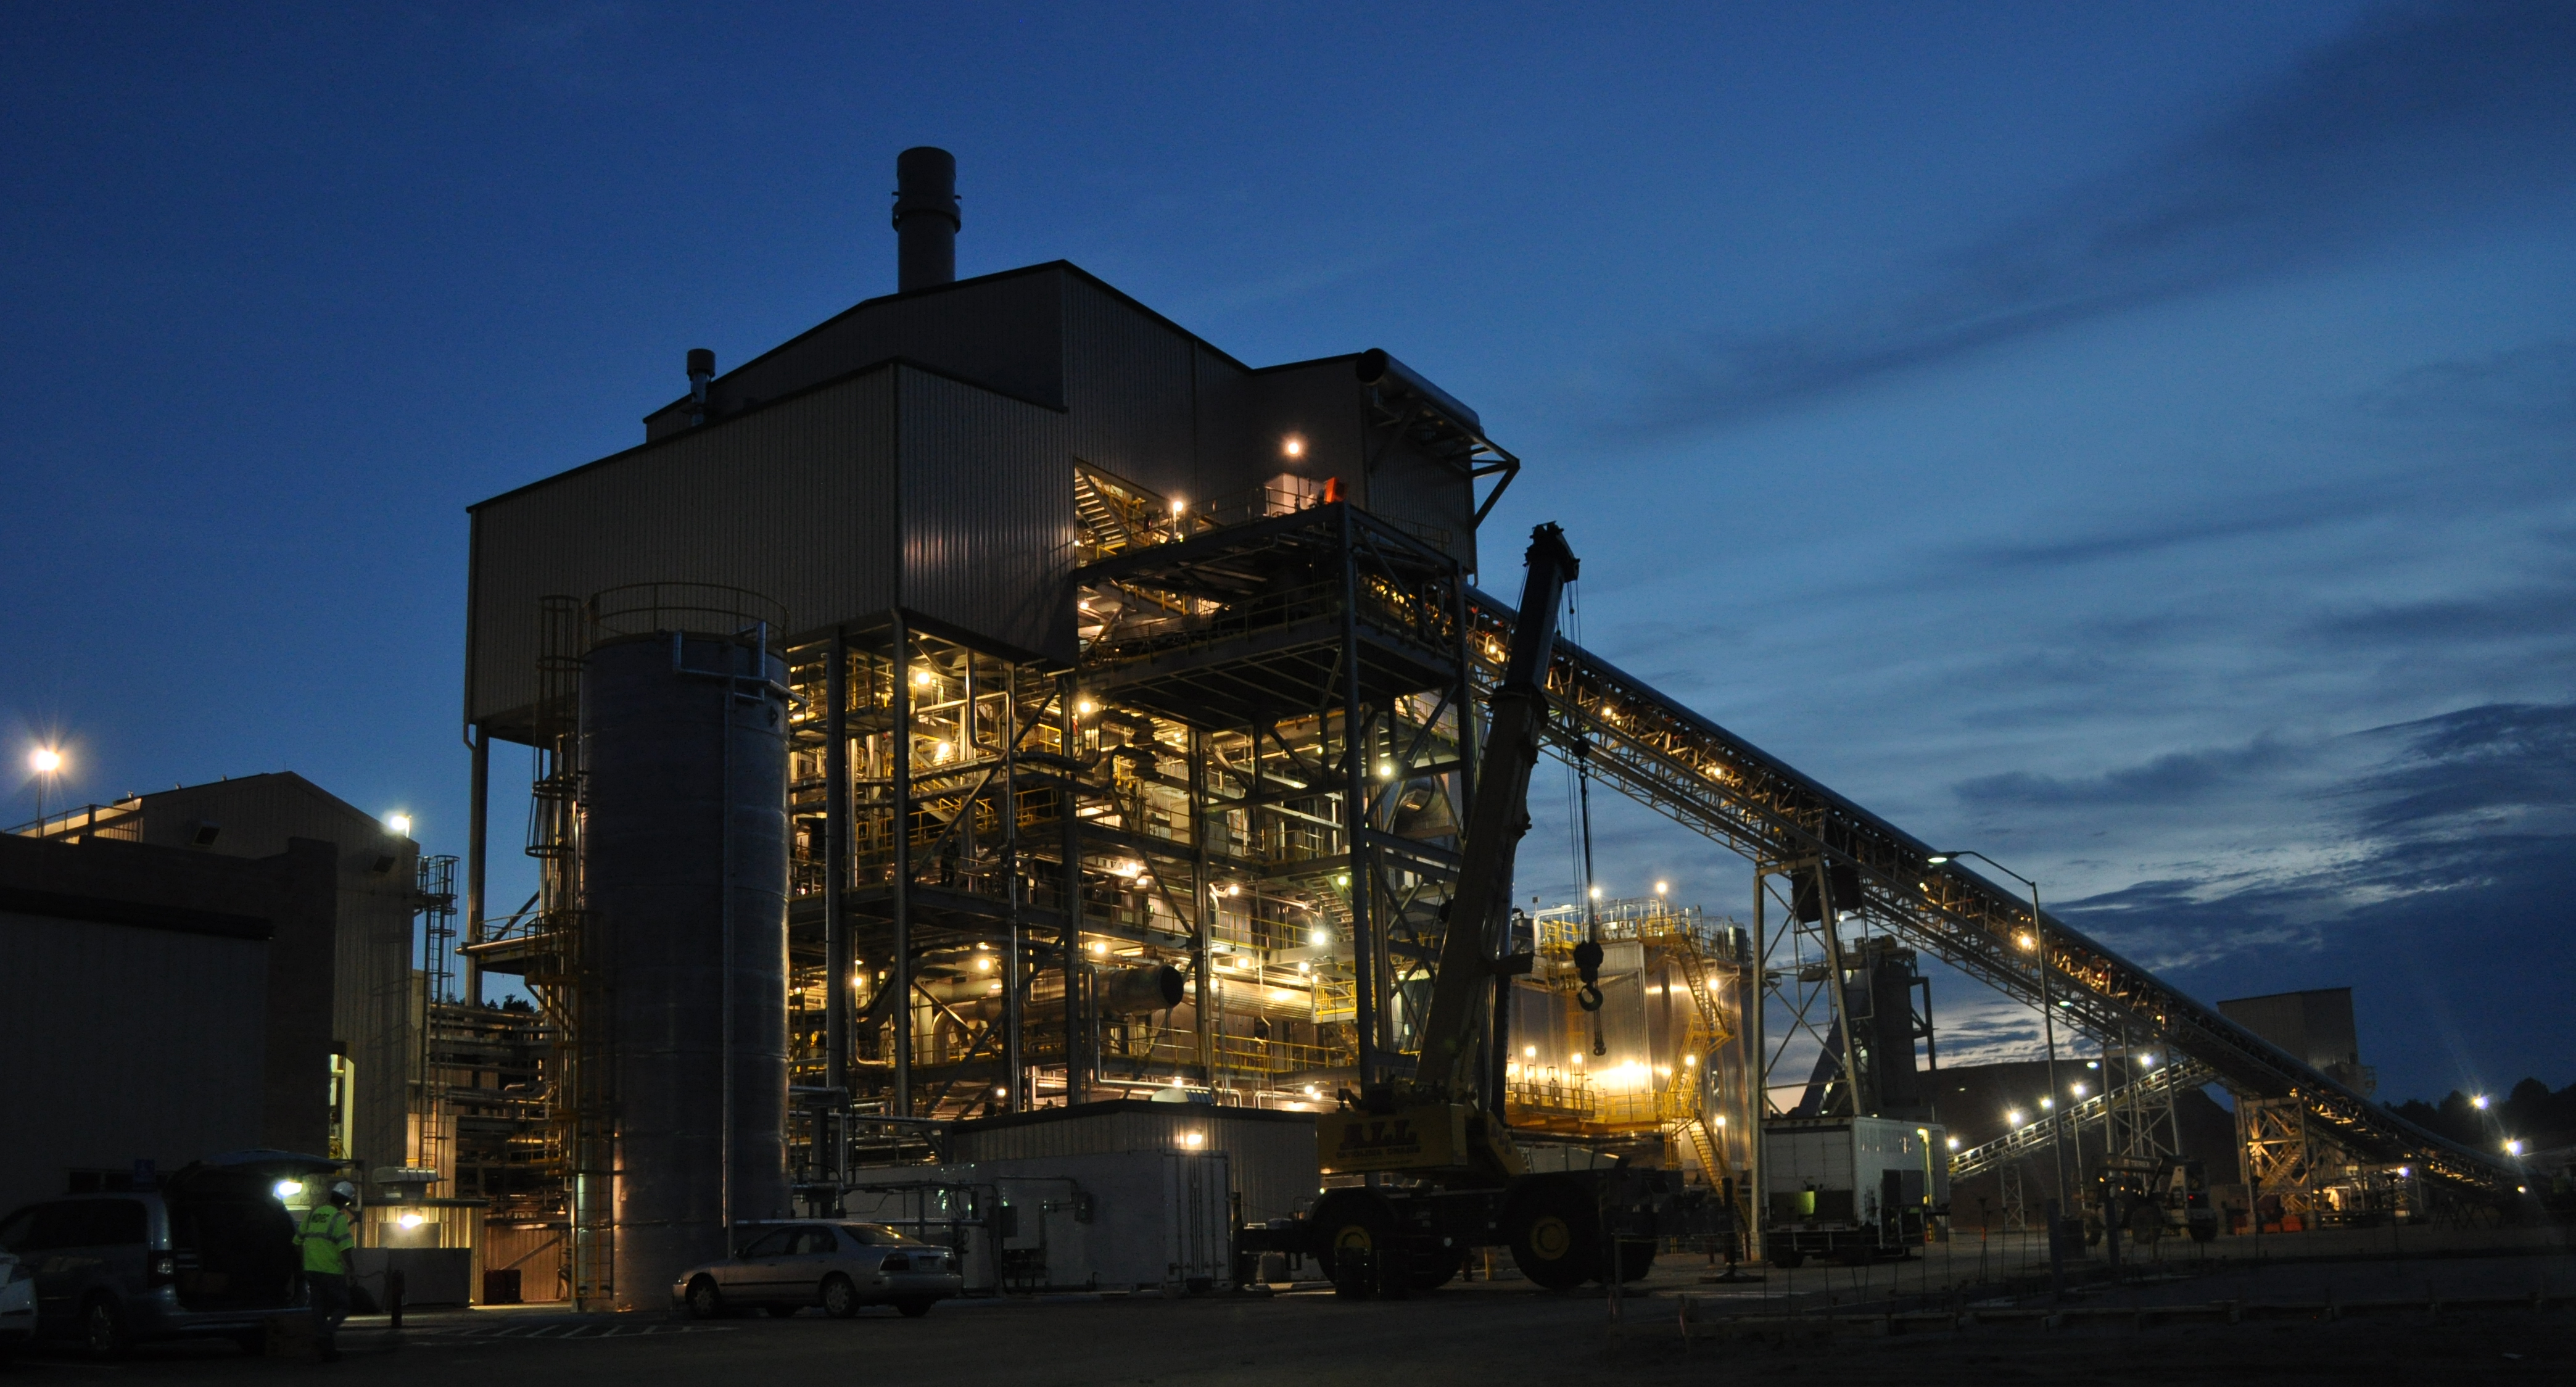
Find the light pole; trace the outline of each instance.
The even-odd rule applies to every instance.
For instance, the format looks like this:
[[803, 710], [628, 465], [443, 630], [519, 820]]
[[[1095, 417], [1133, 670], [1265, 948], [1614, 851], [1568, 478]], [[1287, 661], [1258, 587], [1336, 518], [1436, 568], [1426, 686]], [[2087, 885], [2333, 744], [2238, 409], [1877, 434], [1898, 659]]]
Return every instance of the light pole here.
[[37, 778], [37, 803], [36, 836], [41, 840], [45, 835], [45, 797], [49, 782], [59, 771], [63, 758], [58, 749], [51, 747], [41, 747], [30, 753], [29, 764]]
[[2050, 1101], [2047, 1110], [2052, 1120], [2051, 1142], [2057, 1198], [2061, 1211], [2067, 1207], [2068, 1175], [2064, 1141], [2066, 1122], [2054, 1120], [2063, 1116], [2055, 1101], [2062, 1096], [2059, 1087], [2053, 1017], [2055, 1009], [2050, 975], [2053, 971], [2047, 949], [2037, 884], [1981, 853], [1972, 851], [1934, 853], [1925, 860], [1934, 868], [1964, 857], [1974, 857], [2026, 886], [2030, 892], [2032, 933], [2026, 947], [2034, 953], [2039, 973]]

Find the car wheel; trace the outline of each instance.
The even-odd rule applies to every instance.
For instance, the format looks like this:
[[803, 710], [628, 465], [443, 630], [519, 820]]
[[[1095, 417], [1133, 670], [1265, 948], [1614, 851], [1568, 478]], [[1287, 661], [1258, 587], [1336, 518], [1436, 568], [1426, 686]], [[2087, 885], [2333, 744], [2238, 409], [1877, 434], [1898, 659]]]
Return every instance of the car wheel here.
[[113, 1300], [105, 1296], [92, 1297], [85, 1307], [82, 1320], [82, 1336], [86, 1353], [94, 1359], [109, 1360], [121, 1358], [128, 1354], [131, 1344], [123, 1313]]
[[821, 1286], [821, 1303], [828, 1316], [845, 1319], [854, 1316], [859, 1307], [859, 1296], [853, 1283], [845, 1276], [836, 1273], [826, 1277]]
[[692, 1281], [687, 1294], [687, 1304], [693, 1318], [707, 1320], [722, 1318], [726, 1309], [722, 1296], [713, 1279], [703, 1275]]
[[925, 1316], [930, 1312], [934, 1301], [927, 1298], [907, 1298], [895, 1302], [897, 1310], [906, 1318], [919, 1318]]

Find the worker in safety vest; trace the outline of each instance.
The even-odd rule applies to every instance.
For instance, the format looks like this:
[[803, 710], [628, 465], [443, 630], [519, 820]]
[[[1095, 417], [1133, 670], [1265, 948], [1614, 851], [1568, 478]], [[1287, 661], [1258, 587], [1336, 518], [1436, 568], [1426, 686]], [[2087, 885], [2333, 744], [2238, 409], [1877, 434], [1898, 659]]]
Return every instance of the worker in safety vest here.
[[326, 1362], [338, 1359], [334, 1331], [350, 1312], [349, 1254], [354, 1245], [350, 1214], [357, 1201], [357, 1190], [345, 1179], [330, 1186], [326, 1203], [308, 1210], [298, 1227], [297, 1241], [301, 1248], [303, 1270], [319, 1356]]

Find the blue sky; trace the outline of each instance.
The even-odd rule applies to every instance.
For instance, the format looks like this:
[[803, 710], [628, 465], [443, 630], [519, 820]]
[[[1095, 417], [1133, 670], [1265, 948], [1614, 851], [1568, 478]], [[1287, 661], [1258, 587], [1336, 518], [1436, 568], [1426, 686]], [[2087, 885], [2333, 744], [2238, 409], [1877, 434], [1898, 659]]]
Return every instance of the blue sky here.
[[[0, 546], [22, 599], [0, 607], [0, 731], [69, 745], [69, 799], [289, 767], [367, 808], [412, 811], [431, 850], [461, 850], [465, 763], [457, 728], [466, 503], [632, 443], [697, 344], [734, 363], [892, 282], [891, 155], [935, 142], [960, 156], [963, 274], [1069, 257], [1253, 363], [1384, 346], [1470, 402], [1530, 465], [1494, 518], [1497, 552], [1538, 519], [1562, 520], [1585, 562], [1586, 642], [1931, 841], [1983, 850], [2041, 881], [2052, 903], [2203, 997], [2351, 984], [2370, 1060], [2401, 1095], [2576, 1072], [2576, 1029], [2564, 1020], [2576, 802], [2576, 315], [2576, 12], [2557, 5], [2125, 5], [1570, 7], [270, 7], [243, 14], [100, 5], [18, 13], [0, 63], [9, 155], [0, 165], [0, 335], [14, 406], [0, 413]], [[1613, 891], [1665, 877], [1715, 910], [1743, 911], [1744, 873], [1711, 844], [1606, 802], [1596, 825]], [[2026, 1046], [2028, 1017], [1950, 982], [1939, 999], [1959, 1056]], [[1524, 892], [1570, 887], [1558, 791], [1542, 778]]]

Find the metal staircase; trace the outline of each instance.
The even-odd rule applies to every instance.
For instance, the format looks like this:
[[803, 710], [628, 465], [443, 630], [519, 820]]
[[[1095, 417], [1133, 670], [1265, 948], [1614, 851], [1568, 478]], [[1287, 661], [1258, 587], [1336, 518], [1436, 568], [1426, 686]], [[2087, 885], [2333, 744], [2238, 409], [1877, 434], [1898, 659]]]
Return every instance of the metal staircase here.
[[[2035, 932], [2031, 905], [1954, 864], [1933, 866], [1933, 849], [1561, 636], [1547, 681], [1551, 707], [1548, 749], [1564, 757], [1579, 740], [1589, 743], [1589, 769], [1634, 799], [1762, 864], [1818, 858], [1856, 866], [1863, 909], [1880, 927], [2005, 994], [2041, 1006], [2043, 967], [2062, 1020], [2101, 1041], [2148, 1035], [2244, 1094], [2298, 1101], [2314, 1130], [2368, 1160], [2412, 1163], [2426, 1178], [2487, 1194], [2510, 1194], [2516, 1176], [2502, 1165], [2433, 1135], [2281, 1050], [2052, 916]], [[1516, 613], [1489, 595], [1468, 590], [1476, 685], [1491, 690]], [[2035, 933], [2045, 947], [2025, 948], [2020, 940]]]

